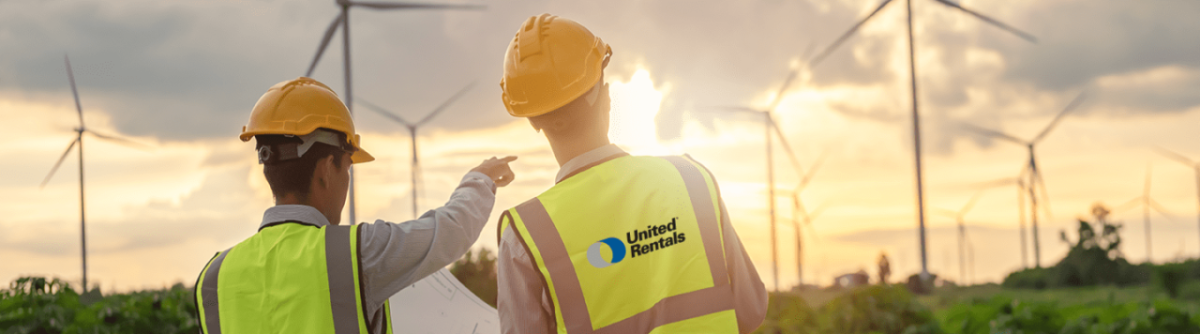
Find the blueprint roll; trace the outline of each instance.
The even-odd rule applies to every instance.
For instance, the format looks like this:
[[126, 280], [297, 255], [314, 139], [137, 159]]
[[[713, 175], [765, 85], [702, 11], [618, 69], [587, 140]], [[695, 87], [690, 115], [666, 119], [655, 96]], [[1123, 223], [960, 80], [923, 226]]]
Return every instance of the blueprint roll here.
[[448, 269], [443, 269], [425, 278], [420, 280], [389, 298], [393, 323], [393, 332], [398, 333], [433, 334], [500, 334], [500, 324], [497, 310], [481, 300], [450, 273]]

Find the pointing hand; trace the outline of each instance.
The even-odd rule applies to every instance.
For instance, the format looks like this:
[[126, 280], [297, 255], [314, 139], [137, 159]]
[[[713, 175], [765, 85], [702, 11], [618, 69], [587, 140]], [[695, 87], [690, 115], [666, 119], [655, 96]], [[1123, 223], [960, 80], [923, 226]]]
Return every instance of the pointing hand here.
[[503, 187], [512, 182], [515, 177], [514, 173], [507, 164], [517, 159], [517, 156], [507, 156], [503, 158], [493, 157], [485, 160], [478, 166], [470, 170], [486, 174], [499, 187]]

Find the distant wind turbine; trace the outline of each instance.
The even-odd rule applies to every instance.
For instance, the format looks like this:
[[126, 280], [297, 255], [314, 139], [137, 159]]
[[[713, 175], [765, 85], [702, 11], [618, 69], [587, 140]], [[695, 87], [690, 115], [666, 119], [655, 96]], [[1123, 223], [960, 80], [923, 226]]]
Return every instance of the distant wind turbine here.
[[763, 109], [757, 109], [750, 107], [722, 107], [718, 110], [748, 113], [761, 115], [764, 119], [765, 133], [768, 199], [772, 255], [772, 270], [774, 282], [774, 290], [778, 292], [778, 253], [776, 231], [776, 222], [775, 183], [772, 140], [772, 133], [775, 133], [792, 163], [798, 174], [803, 177], [804, 173], [799, 161], [773, 116], [774, 111], [798, 74], [798, 71], [791, 71], [783, 85], [767, 108]]
[[[919, 119], [918, 96], [916, 74], [914, 34], [912, 24], [913, 20], [911, 0], [906, 0], [907, 12], [907, 33], [909, 49], [912, 111], [917, 197], [917, 206], [919, 229], [919, 241], [922, 271], [921, 272], [922, 278], [929, 277], [927, 261], [924, 200]], [[893, 0], [884, 0], [880, 5], [864, 18], [855, 24], [815, 57], [809, 64], [810, 69], [821, 62], [873, 17], [889, 4]], [[951, 0], [933, 0], [939, 3], [973, 16], [1001, 29], [1014, 34], [1026, 40], [1036, 43], [1035, 37], [992, 18], [966, 8]]]
[[959, 277], [961, 283], [969, 285], [966, 275], [967, 270], [966, 261], [967, 261], [966, 254], [968, 252], [967, 247], [971, 248], [970, 252], [973, 254], [973, 246], [968, 245], [969, 242], [964, 221], [965, 217], [979, 200], [983, 193], [983, 190], [979, 190], [959, 211], [940, 209], [936, 212], [955, 219], [957, 224], [958, 232], [958, 248], [960, 276]]
[[[326, 30], [313, 60], [305, 73], [305, 77], [311, 77], [325, 50], [340, 25], [342, 27], [344, 84], [345, 88], [345, 94], [344, 101], [353, 116], [352, 74], [351, 67], [349, 21], [349, 9], [354, 6], [377, 10], [401, 10], [434, 9], [469, 10], [485, 10], [485, 6], [475, 5], [436, 4], [420, 3], [394, 2], [335, 0], [336, 4], [342, 8], [340, 12]], [[351, 224], [356, 224], [355, 180], [352, 165], [350, 171], [349, 204], [348, 217]]]
[[[824, 206], [818, 207], [815, 211], [809, 212], [803, 202], [802, 193], [806, 189], [812, 178], [822, 165], [826, 155], [823, 153], [802, 177], [796, 188], [792, 193], [793, 201], [793, 224], [795, 236], [796, 248], [796, 255], [798, 279], [798, 285], [803, 287], [803, 243], [801, 233], [802, 225], [810, 230], [815, 235], [812, 225], [813, 221], [823, 212]], [[803, 217], [803, 224], [801, 224], [801, 217]]]
[[1027, 147], [1029, 155], [1026, 173], [1028, 180], [1025, 184], [1029, 194], [1029, 200], [1031, 205], [1030, 214], [1032, 225], [1032, 231], [1035, 266], [1040, 268], [1040, 245], [1038, 227], [1038, 200], [1037, 191], [1041, 190], [1046, 208], [1049, 216], [1049, 200], [1043, 179], [1037, 166], [1035, 150], [1035, 146], [1045, 138], [1066, 115], [1078, 107], [1085, 97], [1085, 93], [1081, 93], [1073, 100], [1035, 137], [1031, 140], [1026, 141], [1005, 133], [968, 124], [963, 124], [966, 128], [979, 134], [999, 139]]
[[978, 189], [984, 189], [1001, 186], [1010, 185], [1016, 185], [1017, 195], [1017, 200], [1020, 241], [1022, 264], [1022, 268], [1028, 268], [1028, 245], [1026, 235], [1026, 225], [1024, 204], [1025, 202], [1026, 185], [1024, 180], [1029, 169], [1026, 166], [1017, 177], [1011, 178], [1003, 178], [995, 181], [979, 184]]
[[1151, 182], [1151, 167], [1148, 163], [1145, 179], [1144, 190], [1142, 195], [1129, 201], [1113, 210], [1114, 212], [1121, 211], [1140, 205], [1143, 210], [1143, 214], [1146, 245], [1146, 251], [1147, 263], [1152, 261], [1151, 225], [1150, 214], [1150, 210], [1152, 209], [1169, 218], [1172, 217], [1159, 203], [1150, 196]]
[[357, 100], [369, 109], [376, 112], [385, 117], [404, 125], [410, 133], [410, 139], [412, 151], [411, 169], [412, 181], [412, 207], [414, 219], [418, 218], [419, 214], [418, 207], [418, 195], [417, 191], [419, 168], [419, 156], [417, 148], [417, 133], [420, 127], [426, 124], [439, 114], [473, 87], [474, 83], [471, 83], [459, 91], [423, 118], [414, 123], [406, 120], [397, 114], [371, 103], [361, 99]]
[[43, 189], [75, 146], [78, 145], [79, 175], [81, 247], [82, 269], [82, 292], [88, 292], [87, 275], [87, 259], [85, 206], [84, 169], [84, 149], [83, 140], [85, 132], [97, 138], [128, 146], [132, 146], [141, 149], [147, 146], [122, 138], [99, 133], [85, 127], [83, 117], [81, 104], [69, 58], [64, 55], [64, 60], [80, 126], [74, 129], [76, 135], [40, 185]]
[[[1161, 148], [1157, 148], [1157, 151], [1161, 154], [1171, 159], [1191, 167], [1195, 173], [1195, 175], [1197, 186], [1197, 198], [1200, 199], [1200, 162], [1195, 161], [1186, 157], [1181, 154]], [[1200, 214], [1197, 215], [1198, 219], [1200, 219]]]

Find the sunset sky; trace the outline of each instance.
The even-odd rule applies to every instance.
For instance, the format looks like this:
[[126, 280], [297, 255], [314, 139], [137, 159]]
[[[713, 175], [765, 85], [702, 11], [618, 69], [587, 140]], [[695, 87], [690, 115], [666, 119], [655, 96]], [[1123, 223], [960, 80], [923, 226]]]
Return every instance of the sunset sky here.
[[[893, 3], [824, 62], [812, 68], [802, 58], [808, 49], [825, 47], [880, 3], [874, 0], [611, 0], [607, 1], [463, 0], [488, 6], [486, 11], [350, 11], [355, 96], [416, 120], [468, 83], [476, 87], [419, 133], [423, 174], [421, 211], [442, 205], [464, 172], [490, 156], [517, 155], [515, 183], [499, 190], [496, 207], [476, 246], [496, 250], [495, 222], [498, 213], [550, 188], [558, 168], [545, 140], [522, 119], [509, 117], [500, 103], [499, 82], [505, 48], [525, 18], [545, 12], [579, 21], [612, 46], [614, 54], [606, 73], [613, 99], [612, 141], [636, 155], [690, 154], [715, 173], [735, 227], [769, 289], [772, 285], [763, 123], [759, 116], [723, 113], [721, 106], [765, 107], [780, 97], [776, 118], [805, 168], [825, 152], [826, 160], [803, 195], [805, 206], [825, 208], [805, 235], [805, 282], [827, 284], [837, 275], [864, 269], [873, 274], [879, 253], [890, 256], [896, 279], [920, 271], [904, 2]], [[256, 99], [272, 85], [304, 74], [324, 30], [340, 9], [331, 1], [8, 1], [0, 2], [0, 117], [5, 130], [0, 147], [0, 284], [28, 274], [80, 280], [78, 164], [73, 153], [43, 190], [38, 186], [73, 137], [77, 122], [62, 55], [70, 54], [88, 128], [152, 145], [140, 150], [87, 137], [85, 160], [90, 282], [118, 291], [192, 282], [210, 256], [253, 234], [272, 198], [250, 144], [236, 139]], [[1025, 147], [976, 135], [960, 125], [968, 122], [1029, 140], [1082, 91], [1090, 97], [1036, 147], [1050, 202], [1052, 217], [1040, 219], [1042, 265], [1052, 265], [1067, 252], [1058, 231], [1072, 231], [1096, 201], [1115, 207], [1141, 196], [1148, 167], [1152, 176], [1151, 195], [1170, 215], [1152, 213], [1153, 262], [1200, 255], [1196, 178], [1192, 168], [1154, 152], [1157, 146], [1200, 160], [1200, 2], [1184, 0], [1106, 1], [1060, 0], [965, 1], [958, 2], [1037, 36], [1038, 44], [1028, 42], [932, 0], [913, 0], [924, 166], [930, 271], [960, 281], [954, 219], [938, 212], [959, 209], [987, 183], [1017, 176], [1028, 159]], [[356, 167], [359, 221], [412, 219], [409, 136], [402, 127], [359, 106], [355, 114], [364, 145], [378, 160]], [[975, 282], [997, 281], [1022, 265], [1015, 185], [988, 188], [965, 218], [975, 253]], [[800, 178], [776, 145], [780, 288], [797, 283], [791, 191]], [[1147, 260], [1141, 207], [1131, 207], [1113, 216], [1124, 224], [1122, 251], [1133, 263]], [[340, 32], [313, 75], [342, 94], [342, 60]], [[778, 98], [776, 92], [793, 69], [800, 73], [795, 85]]]

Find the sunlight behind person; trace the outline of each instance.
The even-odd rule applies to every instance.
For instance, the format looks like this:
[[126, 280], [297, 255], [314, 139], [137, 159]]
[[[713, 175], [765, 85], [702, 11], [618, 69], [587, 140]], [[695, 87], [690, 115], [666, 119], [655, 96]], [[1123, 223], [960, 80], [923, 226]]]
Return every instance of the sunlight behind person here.
[[612, 101], [611, 122], [609, 132], [610, 139], [613, 143], [626, 149], [633, 155], [665, 155], [675, 153], [658, 141], [656, 117], [660, 110], [667, 88], [656, 88], [648, 70], [640, 67], [631, 77], [623, 81], [618, 79], [610, 81], [610, 92]]

